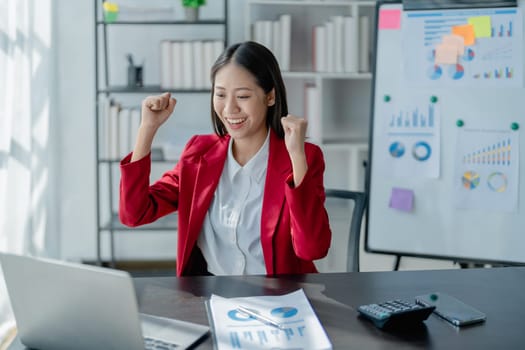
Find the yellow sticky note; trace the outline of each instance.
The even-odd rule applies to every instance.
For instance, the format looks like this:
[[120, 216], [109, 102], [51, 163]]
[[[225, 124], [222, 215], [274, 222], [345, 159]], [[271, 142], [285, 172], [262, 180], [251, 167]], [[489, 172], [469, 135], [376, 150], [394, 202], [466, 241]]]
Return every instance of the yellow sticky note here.
[[456, 46], [441, 43], [435, 47], [435, 64], [457, 64], [458, 60], [458, 51]]
[[469, 24], [464, 25], [452, 26], [452, 33], [456, 35], [462, 36], [464, 39], [464, 45], [466, 46], [470, 46], [475, 44], [475, 38], [474, 29], [473, 25]]
[[475, 17], [472, 17], [468, 18], [468, 23], [474, 27], [474, 31], [475, 35], [476, 38], [487, 37], [491, 37], [491, 20], [490, 16], [479, 16]]

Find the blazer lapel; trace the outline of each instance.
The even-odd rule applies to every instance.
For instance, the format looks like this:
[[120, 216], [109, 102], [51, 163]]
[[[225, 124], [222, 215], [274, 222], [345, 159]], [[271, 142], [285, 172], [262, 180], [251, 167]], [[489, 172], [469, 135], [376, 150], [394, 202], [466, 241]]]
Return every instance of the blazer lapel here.
[[[181, 257], [184, 264], [189, 257], [196, 242], [203, 224], [205, 216], [219, 182], [223, 169], [227, 154], [228, 141], [229, 137], [220, 141], [197, 159], [194, 164], [187, 164], [191, 169], [186, 173], [194, 177], [194, 181], [191, 204], [188, 222], [188, 233], [185, 235], [186, 241], [181, 243], [184, 247], [183, 251], [185, 256]], [[191, 185], [191, 182], [184, 185]]]
[[273, 131], [270, 131], [270, 144], [268, 161], [261, 220], [261, 242], [267, 270], [270, 274], [274, 273], [273, 268], [273, 249], [272, 245], [273, 237], [283, 209], [284, 199], [285, 183], [288, 176], [292, 173], [291, 162], [284, 141], [277, 136]]

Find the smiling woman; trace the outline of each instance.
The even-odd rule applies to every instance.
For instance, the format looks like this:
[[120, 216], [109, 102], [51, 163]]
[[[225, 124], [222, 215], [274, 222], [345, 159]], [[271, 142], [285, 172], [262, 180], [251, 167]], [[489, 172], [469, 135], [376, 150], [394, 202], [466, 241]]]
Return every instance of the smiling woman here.
[[[52, 227], [55, 216], [52, 212], [54, 196], [53, 184], [56, 178], [54, 164], [52, 140], [57, 139], [50, 128], [52, 102], [51, 97], [52, 85], [52, 60], [51, 1], [9, 0], [1, 0], [0, 5], [0, 146], [0, 252], [30, 253], [34, 255], [51, 255], [46, 243], [52, 240], [47, 232], [57, 232]], [[0, 269], [0, 340], [9, 338], [15, 325]]]
[[123, 225], [134, 226], [146, 224], [178, 210], [177, 275], [211, 274], [219, 275], [309, 273], [317, 271], [313, 261], [326, 256], [331, 240], [331, 233], [324, 204], [325, 194], [323, 185], [324, 159], [319, 147], [305, 141], [307, 122], [302, 118], [289, 114], [285, 88], [277, 61], [272, 52], [258, 43], [249, 41], [229, 46], [217, 59], [211, 70], [212, 86], [211, 116], [215, 134], [194, 136], [187, 144], [176, 166], [150, 187], [151, 146], [156, 133], [174, 111], [177, 102], [169, 93], [147, 97], [142, 104], [142, 118], [134, 151], [121, 161], [121, 177], [119, 214]]

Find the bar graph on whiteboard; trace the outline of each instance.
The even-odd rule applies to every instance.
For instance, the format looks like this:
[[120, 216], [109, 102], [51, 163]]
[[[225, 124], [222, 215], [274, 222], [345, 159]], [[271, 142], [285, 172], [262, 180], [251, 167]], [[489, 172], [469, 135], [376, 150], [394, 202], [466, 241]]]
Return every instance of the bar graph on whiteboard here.
[[384, 148], [383, 155], [385, 162], [393, 175], [399, 177], [429, 177], [434, 178], [439, 177], [440, 169], [440, 142], [440, 115], [438, 99], [436, 96], [421, 95], [412, 97], [405, 102], [401, 101], [397, 103], [384, 100], [384, 125], [385, 139], [388, 143]]
[[435, 115], [434, 108], [434, 104], [430, 103], [427, 106], [420, 110], [418, 106], [416, 106], [411, 110], [403, 110], [403, 109], [395, 111], [391, 116], [389, 127], [392, 129], [409, 129], [413, 130], [418, 129], [432, 129], [434, 126]]

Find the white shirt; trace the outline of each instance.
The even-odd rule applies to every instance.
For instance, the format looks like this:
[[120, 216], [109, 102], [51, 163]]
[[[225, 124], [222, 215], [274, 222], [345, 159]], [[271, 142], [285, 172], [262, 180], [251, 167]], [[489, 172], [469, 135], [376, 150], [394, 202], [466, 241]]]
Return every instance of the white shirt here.
[[210, 206], [207, 212], [197, 244], [200, 249], [207, 263], [209, 272], [216, 275], [266, 274], [266, 271], [260, 238], [261, 219], [263, 195], [269, 151], [269, 131], [266, 139], [260, 150], [242, 167], [234, 159], [232, 151], [233, 139], [230, 139], [226, 163]]

